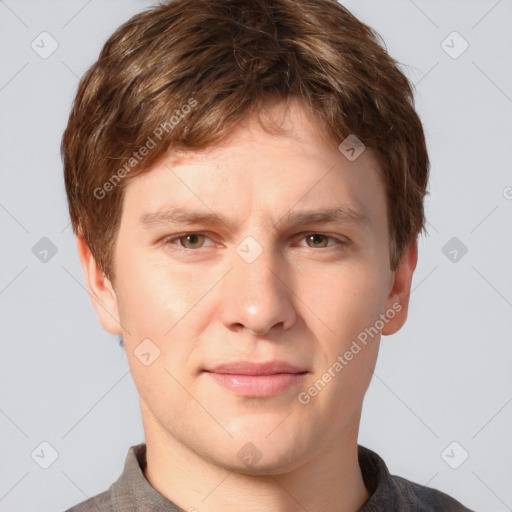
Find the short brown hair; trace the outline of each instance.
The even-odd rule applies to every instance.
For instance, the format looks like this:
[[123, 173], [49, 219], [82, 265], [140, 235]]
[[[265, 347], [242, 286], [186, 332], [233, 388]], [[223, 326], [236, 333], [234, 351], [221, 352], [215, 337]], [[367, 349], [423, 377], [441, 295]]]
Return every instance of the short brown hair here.
[[132, 179], [146, 171], [170, 150], [187, 151], [207, 148], [231, 132], [237, 123], [249, 115], [260, 112], [269, 100], [299, 98], [314, 115], [325, 137], [337, 145], [353, 133], [368, 147], [375, 149], [386, 190], [390, 231], [390, 264], [392, 271], [398, 268], [403, 250], [425, 227], [423, 204], [428, 180], [429, 162], [422, 125], [414, 107], [413, 87], [380, 42], [380, 36], [334, 0], [175, 0], [153, 6], [135, 16], [118, 28], [105, 44], [97, 60], [80, 81], [61, 147], [70, 215], [74, 231], [85, 238], [101, 270], [113, 281], [115, 275], [112, 259], [122, 211], [123, 188]]

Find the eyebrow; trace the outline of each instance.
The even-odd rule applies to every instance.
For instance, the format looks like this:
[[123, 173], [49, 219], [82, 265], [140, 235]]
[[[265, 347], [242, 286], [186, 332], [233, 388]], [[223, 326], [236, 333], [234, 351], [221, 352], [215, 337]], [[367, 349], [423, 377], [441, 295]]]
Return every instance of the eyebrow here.
[[[169, 207], [153, 212], [144, 213], [139, 219], [139, 224], [145, 229], [160, 225], [185, 225], [202, 224], [209, 225], [224, 224], [229, 228], [233, 228], [233, 223], [229, 220], [222, 217], [212, 211], [196, 211], [181, 207]], [[294, 212], [296, 213], [289, 212], [278, 220], [275, 225], [283, 221], [290, 227], [306, 224], [319, 223], [333, 223], [337, 222], [346, 223], [351, 223], [370, 226], [371, 222], [370, 219], [362, 213], [350, 207], [341, 207], [343, 208], [324, 209]]]

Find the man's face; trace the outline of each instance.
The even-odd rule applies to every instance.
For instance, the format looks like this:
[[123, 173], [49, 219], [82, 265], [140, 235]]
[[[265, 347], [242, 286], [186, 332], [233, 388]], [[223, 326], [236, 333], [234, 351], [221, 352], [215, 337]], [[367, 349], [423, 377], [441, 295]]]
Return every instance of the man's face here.
[[[286, 114], [281, 104], [272, 110], [287, 130], [286, 135], [269, 135], [254, 120], [243, 125], [224, 142], [207, 151], [167, 159], [127, 185], [114, 260], [116, 276], [113, 310], [118, 315], [131, 371], [139, 393], [147, 441], [174, 439], [206, 460], [236, 471], [277, 473], [300, 466], [338, 443], [355, 443], [362, 404], [377, 357], [380, 332], [396, 330], [397, 319], [381, 321], [398, 302], [388, 256], [389, 243], [385, 193], [374, 155], [369, 148], [352, 162], [334, 146], [323, 143], [317, 127], [296, 102]], [[349, 212], [330, 220], [304, 215], [334, 210]], [[275, 363], [287, 363], [290, 367], [249, 367], [243, 363]], [[213, 372], [218, 365], [236, 364], [223, 375]], [[184, 217], [197, 214], [205, 216], [194, 221]], [[274, 375], [247, 376], [258, 371]]]

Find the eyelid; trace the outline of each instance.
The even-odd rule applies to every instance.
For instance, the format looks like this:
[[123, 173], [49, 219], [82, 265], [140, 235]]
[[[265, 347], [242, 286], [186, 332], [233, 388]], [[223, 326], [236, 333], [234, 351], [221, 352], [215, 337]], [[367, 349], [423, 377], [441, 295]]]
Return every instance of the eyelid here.
[[[195, 252], [206, 247], [211, 247], [215, 245], [203, 246], [196, 249], [187, 248], [173, 243], [177, 240], [188, 235], [197, 235], [202, 236], [213, 241], [211, 237], [208, 233], [202, 232], [189, 231], [165, 237], [160, 242], [162, 246], [171, 245], [176, 245], [177, 249], [182, 252]], [[319, 231], [307, 231], [299, 233], [293, 237], [294, 242], [305, 238], [310, 235], [321, 235], [326, 237], [330, 240], [334, 240], [336, 243], [325, 247], [321, 247], [317, 249], [325, 249], [340, 246], [346, 246], [350, 244], [350, 241], [341, 235], [333, 235]], [[306, 245], [307, 246], [300, 246], [315, 249]]]
[[[326, 237], [330, 240], [335, 240], [337, 243], [320, 249], [326, 249], [330, 247], [334, 247], [338, 245], [349, 245], [350, 241], [344, 237], [340, 235], [334, 235], [320, 231], [309, 231], [301, 233], [295, 236], [295, 240], [305, 239], [307, 236], [314, 235], [321, 235]], [[306, 246], [306, 247], [313, 248], [313, 247]]]
[[211, 238], [206, 232], [200, 232], [189, 231], [181, 233], [165, 237], [161, 240], [160, 244], [165, 246], [166, 245], [172, 244], [177, 246], [179, 250], [189, 252], [196, 251], [203, 248], [204, 246], [197, 249], [190, 249], [173, 243], [177, 240], [186, 236], [190, 235], [194, 235], [203, 236], [206, 238], [211, 240]]

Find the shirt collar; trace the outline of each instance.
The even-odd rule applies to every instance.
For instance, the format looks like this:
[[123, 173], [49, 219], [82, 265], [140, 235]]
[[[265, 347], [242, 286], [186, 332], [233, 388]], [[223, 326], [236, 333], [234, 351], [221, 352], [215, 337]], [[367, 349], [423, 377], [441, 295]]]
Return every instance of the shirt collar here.
[[130, 447], [126, 459], [123, 472], [119, 478], [111, 487], [112, 497], [112, 507], [115, 512], [184, 512], [156, 490], [151, 485], [146, 479], [143, 472], [146, 466], [146, 443], [141, 444]]

